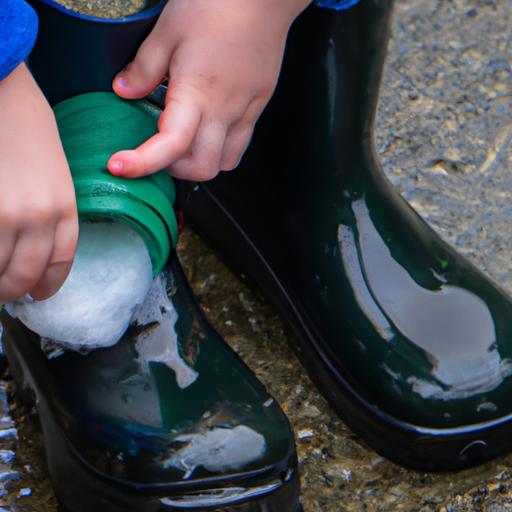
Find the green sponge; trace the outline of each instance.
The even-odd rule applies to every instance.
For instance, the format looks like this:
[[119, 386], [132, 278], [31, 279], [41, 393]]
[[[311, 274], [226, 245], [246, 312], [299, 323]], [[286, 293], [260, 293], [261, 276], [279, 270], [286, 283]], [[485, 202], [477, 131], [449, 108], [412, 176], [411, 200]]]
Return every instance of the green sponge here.
[[80, 95], [64, 101], [55, 106], [54, 110], [61, 138], [73, 177], [80, 220], [95, 221], [124, 221], [132, 226], [146, 242], [153, 266], [153, 275], [158, 274], [166, 264], [172, 248], [176, 245], [178, 234], [177, 222], [173, 207], [176, 193], [173, 180], [167, 173], [161, 172], [141, 178], [129, 179], [114, 176], [109, 173], [106, 164], [111, 155], [119, 150], [135, 148], [156, 133], [160, 110], [143, 100], [126, 101], [109, 92], [94, 92]]

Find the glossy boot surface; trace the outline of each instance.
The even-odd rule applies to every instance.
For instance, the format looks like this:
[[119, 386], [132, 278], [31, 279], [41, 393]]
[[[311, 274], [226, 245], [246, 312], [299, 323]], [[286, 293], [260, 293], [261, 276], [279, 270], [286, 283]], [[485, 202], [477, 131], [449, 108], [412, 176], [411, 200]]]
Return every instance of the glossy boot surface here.
[[366, 0], [349, 11], [339, 12], [310, 8], [292, 29], [279, 88], [258, 126], [251, 146], [238, 171], [223, 174], [212, 182], [188, 187], [184, 206], [187, 219], [242, 272], [253, 278], [272, 298], [294, 332], [293, 344], [315, 383], [346, 422], [380, 453], [401, 464], [427, 470], [456, 469], [486, 460], [512, 448], [512, 304], [510, 298], [477, 269], [442, 241], [394, 190], [385, 177], [375, 154], [373, 127], [380, 80], [389, 33], [392, 2], [388, 0]]
[[212, 328], [199, 310], [179, 265], [175, 258], [167, 268], [167, 291], [171, 304], [157, 323], [151, 315], [161, 310], [141, 316], [116, 346], [83, 354], [68, 352], [49, 359], [40, 349], [40, 338], [4, 312], [0, 317], [4, 327], [4, 347], [18, 388], [35, 398], [43, 433], [50, 475], [59, 500], [69, 512], [162, 512], [166, 511], [297, 512], [299, 485], [293, 436], [285, 415], [263, 386]]

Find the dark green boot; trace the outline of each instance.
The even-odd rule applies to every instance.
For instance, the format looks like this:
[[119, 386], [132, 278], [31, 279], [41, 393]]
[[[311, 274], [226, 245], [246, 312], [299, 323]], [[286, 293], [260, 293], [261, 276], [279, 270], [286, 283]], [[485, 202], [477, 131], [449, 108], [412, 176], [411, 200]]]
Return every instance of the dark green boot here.
[[299, 483], [293, 437], [285, 415], [263, 386], [207, 322], [197, 305], [176, 258], [172, 258], [163, 275], [166, 279], [152, 290], [157, 308], [150, 308], [147, 323], [140, 319], [115, 346], [83, 354], [68, 352], [49, 359], [40, 349], [41, 339], [4, 312], [0, 316], [4, 328], [3, 345], [19, 391], [34, 398], [42, 428], [49, 471], [57, 498], [68, 512], [162, 512], [166, 511], [295, 512], [299, 510]]
[[512, 449], [512, 303], [509, 297], [484, 275], [439, 238], [388, 183], [375, 154], [373, 126], [380, 80], [389, 35], [392, 4], [390, 0], [363, 0], [356, 8], [341, 12], [310, 8], [292, 29], [279, 88], [259, 124], [251, 146], [238, 171], [223, 174], [212, 182], [189, 187], [184, 206], [188, 220], [238, 268], [259, 283], [273, 300], [294, 332], [292, 343], [315, 383], [343, 419], [377, 451], [400, 464], [427, 470], [444, 470], [466, 467]]
[[[135, 146], [156, 132], [158, 109], [144, 101], [126, 102], [109, 93], [92, 93], [68, 99], [55, 108], [61, 136], [73, 175], [80, 214], [84, 220], [112, 220], [128, 222], [146, 241], [156, 274], [163, 268], [149, 295], [150, 302], [137, 314], [130, 328], [115, 346], [82, 354], [71, 352], [44, 354], [39, 346], [49, 344], [4, 312], [0, 316], [4, 329], [3, 342], [8, 361], [19, 389], [35, 399], [43, 432], [49, 471], [58, 501], [70, 512], [162, 512], [166, 511], [257, 512], [295, 512], [299, 510], [299, 479], [293, 435], [283, 411], [258, 380], [208, 323], [194, 298], [172, 249], [177, 233], [173, 209], [174, 185], [166, 173], [131, 181], [110, 176], [105, 166], [109, 155], [122, 148]], [[69, 97], [73, 84], [61, 83]]]

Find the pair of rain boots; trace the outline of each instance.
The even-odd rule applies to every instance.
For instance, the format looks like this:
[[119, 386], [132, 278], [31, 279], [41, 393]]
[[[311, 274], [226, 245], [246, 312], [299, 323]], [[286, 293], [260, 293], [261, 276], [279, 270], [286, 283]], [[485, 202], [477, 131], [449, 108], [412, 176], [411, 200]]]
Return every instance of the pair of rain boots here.
[[[203, 185], [180, 184], [178, 209], [239, 270], [252, 277], [274, 301], [291, 328], [296, 351], [319, 388], [343, 419], [378, 452], [402, 465], [427, 470], [456, 469], [481, 462], [510, 449], [511, 411], [509, 396], [511, 384], [509, 332], [512, 303], [507, 295], [439, 238], [400, 197], [383, 176], [373, 145], [373, 123], [392, 10], [391, 0], [366, 0], [346, 13], [310, 8], [292, 29], [279, 88], [261, 120], [241, 168]], [[131, 332], [117, 346], [83, 356], [68, 354], [49, 362], [33, 348], [37, 338], [17, 322], [7, 319], [5, 344], [11, 367], [38, 399], [51, 473], [60, 500], [72, 511], [91, 510], [297, 510], [298, 485], [293, 441], [284, 415], [247, 369], [219, 339], [197, 308], [175, 258], [166, 269], [172, 277], [180, 349], [199, 378], [186, 390], [179, 388], [173, 371], [156, 362], [148, 363], [150, 373], [141, 374], [141, 361], [133, 349]], [[61, 10], [58, 14], [77, 24], [64, 51], [72, 57], [84, 41], [76, 36], [79, 25], [90, 35], [91, 43], [101, 45], [101, 31], [115, 30]], [[246, 438], [255, 458], [236, 470], [231, 448]], [[94, 85], [82, 84], [72, 94], [109, 88], [112, 75], [124, 62], [111, 72], [93, 73]], [[36, 49], [32, 66], [40, 82], [58, 84], [55, 80]], [[219, 436], [216, 454], [223, 453], [226, 464], [205, 459], [208, 434]], [[55, 102], [65, 98], [69, 89], [60, 81], [52, 94]], [[39, 1], [40, 12], [57, 9], [49, 0]], [[43, 15], [41, 48], [54, 32], [46, 34]], [[135, 383], [135, 391], [127, 393], [123, 386]], [[158, 104], [160, 89], [149, 99]], [[138, 412], [131, 399], [145, 405]]]

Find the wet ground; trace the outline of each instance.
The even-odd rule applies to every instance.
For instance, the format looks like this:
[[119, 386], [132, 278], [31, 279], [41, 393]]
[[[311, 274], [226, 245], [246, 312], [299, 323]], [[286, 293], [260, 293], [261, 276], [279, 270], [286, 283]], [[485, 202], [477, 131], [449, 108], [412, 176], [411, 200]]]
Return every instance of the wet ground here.
[[[388, 175], [394, 184], [438, 232], [512, 293], [512, 201], [512, 94], [511, 0], [399, 0], [379, 111], [378, 147]], [[499, 512], [512, 510], [512, 454], [480, 467], [456, 473], [433, 475], [409, 471], [386, 461], [359, 441], [331, 411], [312, 385], [289, 349], [279, 318], [258, 293], [245, 286], [193, 233], [185, 232], [178, 251], [196, 292], [209, 318], [282, 404], [295, 428], [303, 478], [305, 512], [382, 511], [480, 511]], [[4, 397], [11, 385], [8, 380], [0, 384], [0, 411], [7, 415], [0, 422], [0, 476], [0, 487], [11, 491], [0, 498], [0, 512], [53, 512], [57, 509], [47, 477], [36, 418], [14, 399], [7, 410]], [[19, 433], [16, 441], [14, 425]]]

